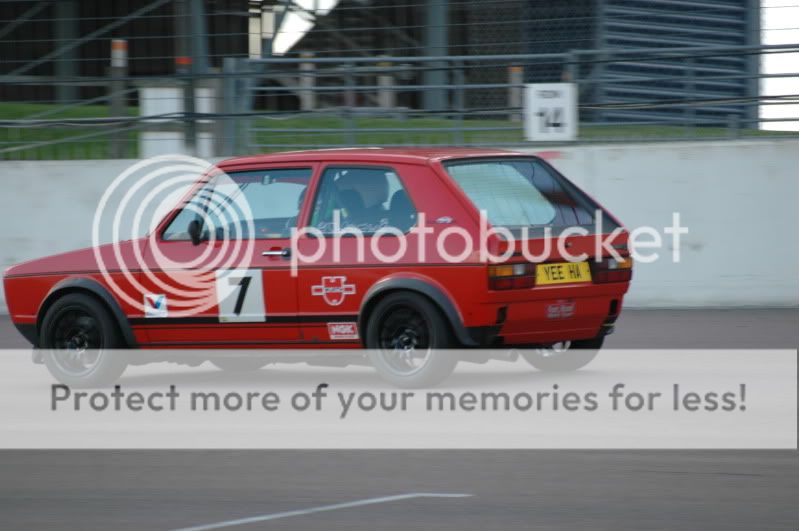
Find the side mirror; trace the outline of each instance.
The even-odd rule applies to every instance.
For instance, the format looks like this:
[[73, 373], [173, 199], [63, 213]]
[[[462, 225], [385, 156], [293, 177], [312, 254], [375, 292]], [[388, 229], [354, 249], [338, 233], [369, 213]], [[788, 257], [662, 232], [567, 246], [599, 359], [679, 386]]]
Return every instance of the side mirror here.
[[187, 231], [190, 237], [192, 242], [195, 246], [200, 244], [202, 240], [203, 224], [199, 219], [195, 219], [189, 223]]

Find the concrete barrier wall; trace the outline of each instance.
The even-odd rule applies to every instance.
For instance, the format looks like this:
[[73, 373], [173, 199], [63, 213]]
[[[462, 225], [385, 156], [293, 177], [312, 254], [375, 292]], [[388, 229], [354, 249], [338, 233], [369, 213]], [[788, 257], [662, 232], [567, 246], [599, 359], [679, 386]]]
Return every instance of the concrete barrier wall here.
[[600, 201], [630, 229], [645, 225], [662, 228], [672, 223], [672, 212], [680, 212], [682, 223], [691, 231], [682, 238], [680, 263], [672, 263], [666, 255], [654, 263], [637, 265], [627, 302], [629, 306], [655, 307], [798, 306], [799, 299], [799, 141], [739, 141], [579, 147], [561, 149], [550, 162]]
[[[672, 212], [678, 212], [690, 232], [682, 237], [681, 263], [671, 263], [670, 241], [665, 239], [660, 259], [651, 264], [638, 264], [627, 302], [629, 306], [650, 307], [799, 306], [799, 239], [797, 235], [799, 192], [799, 141], [785, 141], [740, 141], [599, 146], [560, 148], [546, 153], [553, 164], [608, 208], [630, 229], [646, 224], [661, 230], [672, 223]], [[90, 245], [92, 219], [99, 200], [113, 179], [136, 161], [115, 161], [43, 161], [0, 162], [0, 182], [4, 186], [0, 201], [4, 231], [0, 235], [0, 264], [4, 267], [21, 261]], [[6, 307], [0, 291], [0, 311]]]

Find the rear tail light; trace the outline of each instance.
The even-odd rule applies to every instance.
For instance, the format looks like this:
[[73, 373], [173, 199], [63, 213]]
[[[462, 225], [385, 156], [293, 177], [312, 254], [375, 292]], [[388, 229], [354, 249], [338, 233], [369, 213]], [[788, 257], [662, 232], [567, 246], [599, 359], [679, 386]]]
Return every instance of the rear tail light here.
[[633, 261], [631, 257], [625, 257], [621, 260], [617, 260], [613, 258], [604, 258], [601, 262], [592, 262], [592, 276], [595, 283], [626, 282], [631, 280], [632, 276], [632, 271]]
[[488, 266], [488, 271], [489, 289], [494, 290], [521, 289], [532, 288], [535, 284], [535, 271], [534, 264], [526, 263], [520, 263], [518, 264], [510, 264], [492, 265]]

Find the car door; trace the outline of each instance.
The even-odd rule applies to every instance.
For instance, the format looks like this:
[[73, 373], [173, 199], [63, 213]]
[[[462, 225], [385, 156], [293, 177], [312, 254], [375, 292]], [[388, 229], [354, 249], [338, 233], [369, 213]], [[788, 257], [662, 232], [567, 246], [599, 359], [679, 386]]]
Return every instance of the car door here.
[[[359, 332], [357, 328], [358, 313], [364, 296], [372, 285], [385, 274], [405, 267], [400, 263], [387, 263], [377, 256], [372, 242], [378, 232], [391, 228], [396, 233], [415, 243], [415, 236], [406, 234], [416, 222], [417, 212], [403, 183], [397, 166], [357, 163], [329, 163], [320, 168], [313, 201], [308, 207], [307, 230], [313, 230], [317, 234], [299, 238], [296, 243], [298, 253], [298, 295], [300, 315], [303, 321], [303, 333], [305, 341], [342, 344], [359, 342]], [[379, 238], [376, 247], [384, 256], [398, 253], [397, 236], [390, 233]], [[313, 256], [323, 241], [325, 249], [313, 260], [305, 261], [299, 258]], [[346, 234], [335, 236], [336, 229]]]
[[[290, 268], [289, 257], [291, 227], [296, 226], [314, 170], [315, 164], [273, 164], [262, 168], [229, 169], [226, 174], [210, 177], [149, 242], [141, 283], [145, 287], [143, 317], [135, 323], [144, 330], [152, 346], [209, 346], [250, 347], [298, 343], [301, 338], [298, 320], [297, 281]], [[190, 224], [199, 222], [200, 241], [193, 240]]]

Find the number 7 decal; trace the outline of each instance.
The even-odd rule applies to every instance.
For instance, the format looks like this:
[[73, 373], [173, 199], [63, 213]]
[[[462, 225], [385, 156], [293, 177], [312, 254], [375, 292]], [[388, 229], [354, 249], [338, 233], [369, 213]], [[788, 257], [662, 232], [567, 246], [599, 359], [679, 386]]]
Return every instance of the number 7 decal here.
[[252, 278], [248, 276], [246, 277], [242, 277], [238, 279], [229, 277], [228, 280], [231, 285], [236, 285], [239, 287], [238, 294], [233, 312], [235, 316], [240, 316], [244, 301], [246, 297], [247, 291]]
[[264, 295], [261, 270], [255, 269], [238, 269], [234, 270], [216, 270], [216, 290], [220, 322], [262, 322], [266, 320], [266, 310], [264, 302]]

